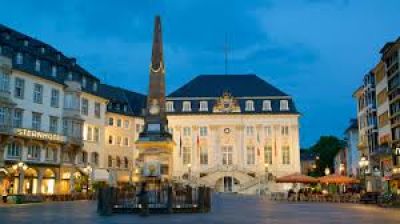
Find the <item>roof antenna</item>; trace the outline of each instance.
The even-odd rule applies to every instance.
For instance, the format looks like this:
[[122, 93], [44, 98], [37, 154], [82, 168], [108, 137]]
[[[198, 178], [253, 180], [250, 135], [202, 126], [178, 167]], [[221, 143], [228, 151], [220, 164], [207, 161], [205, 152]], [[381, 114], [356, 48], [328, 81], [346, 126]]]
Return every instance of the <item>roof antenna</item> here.
[[228, 36], [226, 32], [225, 34], [225, 38], [224, 51], [224, 55], [225, 75], [229, 74], [228, 73], [228, 55], [229, 51], [228, 40]]

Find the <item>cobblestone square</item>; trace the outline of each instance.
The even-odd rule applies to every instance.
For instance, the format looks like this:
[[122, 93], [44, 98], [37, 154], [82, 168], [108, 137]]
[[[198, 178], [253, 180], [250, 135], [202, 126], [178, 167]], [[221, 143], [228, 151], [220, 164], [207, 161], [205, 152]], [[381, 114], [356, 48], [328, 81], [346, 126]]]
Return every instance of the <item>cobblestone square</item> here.
[[1, 224], [15, 223], [39, 223], [43, 224], [48, 223], [70, 224], [91, 223], [188, 223], [192, 224], [197, 223], [279, 223], [287, 224], [294, 223], [350, 223], [354, 224], [381, 223], [387, 224], [396, 223], [400, 223], [400, 210], [379, 208], [374, 205], [319, 203], [298, 203], [278, 202], [270, 201], [250, 196], [222, 195], [215, 195], [213, 199], [214, 202], [212, 212], [203, 214], [151, 215], [145, 218], [132, 214], [121, 215], [117, 214], [110, 217], [102, 217], [97, 215], [96, 210], [96, 202], [90, 201], [82, 201], [49, 203], [3, 206], [0, 207], [0, 216]]

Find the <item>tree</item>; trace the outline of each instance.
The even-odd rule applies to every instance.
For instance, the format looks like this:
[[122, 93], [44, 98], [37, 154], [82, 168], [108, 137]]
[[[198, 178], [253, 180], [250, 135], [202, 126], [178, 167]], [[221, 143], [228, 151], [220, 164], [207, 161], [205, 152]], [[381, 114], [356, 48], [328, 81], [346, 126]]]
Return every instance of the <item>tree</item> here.
[[319, 140], [312, 146], [311, 145], [310, 149], [315, 155], [319, 156], [319, 160], [316, 160], [316, 165], [315, 176], [323, 176], [326, 167], [333, 168], [333, 164], [335, 155], [339, 152], [339, 150], [344, 148], [346, 143], [342, 140], [341, 140], [334, 136], [321, 136]]

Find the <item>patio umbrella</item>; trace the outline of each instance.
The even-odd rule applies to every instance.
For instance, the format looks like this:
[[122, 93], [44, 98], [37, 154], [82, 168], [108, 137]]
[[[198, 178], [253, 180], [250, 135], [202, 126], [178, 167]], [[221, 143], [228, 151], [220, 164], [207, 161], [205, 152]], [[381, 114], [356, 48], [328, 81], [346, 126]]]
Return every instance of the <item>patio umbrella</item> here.
[[352, 184], [359, 183], [359, 180], [349, 177], [341, 175], [335, 174], [331, 174], [333, 175], [329, 175], [318, 178], [318, 179], [321, 183], [328, 184]]
[[317, 179], [309, 176], [303, 175], [299, 173], [295, 173], [290, 175], [280, 177], [276, 179], [276, 182], [279, 183], [301, 183], [305, 184], [316, 183], [319, 181]]

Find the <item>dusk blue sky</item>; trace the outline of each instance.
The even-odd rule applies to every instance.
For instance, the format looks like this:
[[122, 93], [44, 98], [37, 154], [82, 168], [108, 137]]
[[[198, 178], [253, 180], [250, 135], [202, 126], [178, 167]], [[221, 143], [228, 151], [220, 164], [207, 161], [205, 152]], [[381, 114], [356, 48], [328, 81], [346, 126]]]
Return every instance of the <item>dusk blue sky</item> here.
[[215, 0], [187, 1], [159, 0], [139, 1], [79, 1], [75, 0], [63, 1], [34, 1], [0, 0], [1, 10], [0, 23], [41, 40], [55, 47], [71, 57], [76, 57], [79, 63], [89, 71], [107, 83], [143, 93], [147, 93], [154, 16], [160, 13], [162, 20], [164, 47], [167, 72], [167, 89], [169, 93], [199, 74], [224, 74], [224, 51], [225, 33], [230, 47], [228, 73], [256, 73], [267, 81], [294, 97], [298, 110], [302, 113], [300, 131], [302, 147], [307, 147], [314, 143], [321, 135], [334, 135], [342, 137], [344, 129], [348, 126], [349, 119], [356, 116], [356, 105], [352, 95], [361, 82], [362, 76], [375, 65], [380, 57], [379, 51], [385, 42], [395, 40], [400, 34], [400, 0], [327, 0], [219, 1]]

